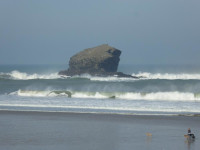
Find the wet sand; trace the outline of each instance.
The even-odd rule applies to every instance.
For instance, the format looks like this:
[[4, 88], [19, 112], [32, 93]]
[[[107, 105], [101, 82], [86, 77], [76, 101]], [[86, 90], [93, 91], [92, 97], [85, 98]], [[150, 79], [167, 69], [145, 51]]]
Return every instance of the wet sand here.
[[[176, 149], [185, 150], [199, 150], [200, 144], [200, 117], [174, 116], [145, 116], [123, 115], [101, 114], [88, 114], [52, 112], [26, 112], [4, 111], [0, 111], [0, 149], [5, 150], [128, 150], [132, 149], [147, 150], [178, 150]], [[184, 136], [185, 135], [189, 126], [196, 137], [195, 141], [187, 141]], [[153, 136], [146, 136], [146, 133], [151, 133]]]

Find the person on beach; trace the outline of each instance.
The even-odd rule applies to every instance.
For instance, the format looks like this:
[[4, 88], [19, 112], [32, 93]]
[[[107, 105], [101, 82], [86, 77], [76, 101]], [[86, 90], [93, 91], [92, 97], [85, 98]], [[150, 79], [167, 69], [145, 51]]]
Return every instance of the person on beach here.
[[193, 138], [195, 138], [194, 134], [190, 132], [192, 131], [190, 130], [192, 129], [188, 128], [188, 135]]

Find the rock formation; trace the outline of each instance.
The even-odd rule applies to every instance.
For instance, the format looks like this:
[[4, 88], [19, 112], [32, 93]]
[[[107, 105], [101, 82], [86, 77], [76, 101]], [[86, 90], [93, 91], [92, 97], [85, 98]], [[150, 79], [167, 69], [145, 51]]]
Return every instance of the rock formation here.
[[68, 70], [59, 72], [59, 74], [64, 75], [71, 76], [75, 75], [88, 74], [96, 76], [113, 76], [113, 75], [121, 77], [132, 77], [134, 76], [124, 74], [120, 72], [117, 72], [118, 64], [119, 64], [121, 51], [117, 49], [106, 44], [92, 48], [86, 49], [78, 53], [70, 58], [69, 64], [69, 68]]

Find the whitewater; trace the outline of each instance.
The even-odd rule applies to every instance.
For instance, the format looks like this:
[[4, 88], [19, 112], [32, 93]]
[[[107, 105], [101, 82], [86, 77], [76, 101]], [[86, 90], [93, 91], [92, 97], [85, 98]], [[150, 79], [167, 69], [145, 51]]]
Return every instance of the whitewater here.
[[123, 72], [127, 72], [132, 75], [138, 77], [138, 79], [132, 78], [119, 78], [115, 76], [109, 77], [97, 77], [86, 74], [79, 76], [68, 77], [59, 75], [58, 71], [63, 69], [58, 68], [46, 71], [45, 70], [46, 66], [38, 68], [37, 66], [11, 66], [0, 66], [0, 110], [37, 111], [53, 111], [99, 113], [106, 113], [141, 114], [156, 114], [161, 115], [166, 114], [171, 115], [200, 114], [200, 73], [197, 68], [191, 72], [191, 67], [187, 68], [183, 71], [169, 66], [168, 69], [161, 67], [154, 69], [149, 69], [149, 67], [141, 67], [137, 70], [132, 66], [126, 66], [121, 68]]
[[[147, 80], [154, 79], [158, 79], [175, 80], [196, 80], [200, 80], [200, 72], [199, 74], [193, 73], [194, 74], [183, 73], [179, 74], [165, 73], [156, 73], [144, 72], [140, 72], [136, 74], [134, 73], [132, 73], [132, 77], [133, 76], [140, 78], [136, 80], [148, 79]], [[15, 70], [8, 73], [6, 73], [0, 72], [0, 79], [8, 79], [19, 80], [23, 80], [42, 79], [56, 79], [69, 78], [69, 76], [67, 76], [59, 75], [58, 72], [47, 74], [39, 74], [35, 73], [33, 74], [29, 74], [24, 72], [20, 72], [20, 71]], [[112, 77], [94, 77], [87, 74], [83, 74], [85, 75], [70, 77], [73, 78], [87, 78], [91, 80], [104, 81], [129, 81], [134, 80], [136, 79], [124, 78], [119, 78], [114, 76]]]

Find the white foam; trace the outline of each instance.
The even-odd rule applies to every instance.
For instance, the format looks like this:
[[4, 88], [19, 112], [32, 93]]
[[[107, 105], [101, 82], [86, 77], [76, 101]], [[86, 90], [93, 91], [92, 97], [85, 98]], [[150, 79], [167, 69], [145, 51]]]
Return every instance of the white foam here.
[[39, 74], [33, 73], [35, 74], [29, 74], [22, 72], [17, 71], [13, 71], [10, 73], [8, 74], [10, 75], [12, 79], [19, 80], [24, 80], [39, 79], [58, 79], [63, 77], [57, 74], [59, 73], [44, 74]]
[[[164, 73], [158, 73], [142, 72], [136, 73], [138, 74], [133, 73], [132, 76], [139, 77], [139, 80], [142, 79], [160, 79], [175, 80], [179, 79], [184, 80], [188, 80], [193, 79], [200, 80], [200, 74], [190, 74], [184, 73], [180, 74]], [[56, 72], [57, 73], [43, 74], [38, 74], [36, 73], [30, 74], [23, 72], [21, 72], [16, 70], [9, 73], [0, 73], [1, 76], [10, 76], [11, 79], [19, 80], [23, 80], [40, 79], [54, 79], [67, 78], [70, 76], [64, 76], [60, 75]], [[76, 76], [71, 77], [74, 78], [86, 78], [92, 81], [96, 81], [115, 82], [126, 82], [138, 80], [138, 79], [132, 78], [123, 78], [114, 76], [104, 77], [99, 77], [93, 76], [86, 74], [82, 74], [84, 75]]]
[[11, 93], [8, 95], [16, 95], [24, 97], [49, 97], [64, 96], [69, 97], [68, 92], [69, 91], [55, 91], [57, 90], [53, 91], [47, 90], [42, 91], [32, 90], [20, 90], [22, 89], [19, 90]]
[[85, 92], [75, 92], [72, 96], [72, 97], [77, 98], [91, 98], [102, 99], [109, 98], [107, 96], [102, 94], [103, 93], [95, 92], [97, 93]]
[[192, 79], [196, 80], [200, 80], [200, 74], [196, 74], [182, 73], [178, 74], [168, 73], [158, 73], [142, 72], [136, 73], [138, 74], [133, 73], [132, 76], [137, 77], [139, 78], [129, 78], [113, 76], [103, 77], [93, 76], [86, 74], [79, 76], [73, 76], [75, 77], [86, 78], [91, 80], [92, 81], [97, 81], [114, 82], [128, 82], [140, 80], [149, 79], [159, 79], [176, 80], [188, 80]]
[[188, 74], [184, 73], [180, 74], [164, 73], [163, 74], [159, 73], [155, 73], [143, 72], [139, 72], [138, 74], [134, 74], [133, 72], [132, 76], [141, 77], [148, 79], [162, 79], [175, 80], [179, 79], [183, 80], [187, 80], [194, 79], [200, 80], [200, 74]]
[[176, 92], [163, 92], [147, 93], [130, 93], [132, 92], [118, 95], [115, 96], [121, 99], [136, 100], [156, 100], [173, 101], [199, 101], [200, 103], [200, 97], [196, 96], [195, 95], [194, 93], [190, 93]]
[[82, 92], [73, 92], [75, 93], [71, 96], [77, 98], [91, 98], [102, 99], [109, 98], [113, 96], [115, 96], [115, 99], [119, 99], [134, 100], [138, 100], [159, 101], [193, 101], [200, 102], [200, 96], [198, 96], [198, 94], [191, 93], [175, 92], [167, 92], [143, 93], [128, 92], [124, 93], [117, 93], [119, 92], [113, 93], [104, 93], [98, 92], [91, 94], [92, 93]]
[[90, 80], [93, 81], [99, 81], [114, 82], [121, 82], [121, 81], [125, 82], [134, 81], [138, 79], [132, 78], [126, 78], [111, 76], [113, 77], [91, 77]]
[[18, 89], [17, 94], [18, 96], [31, 97], [45, 97], [49, 96], [50, 91], [29, 91], [25, 90], [27, 91], [19, 90]]
[[[70, 97], [71, 96], [73, 98], [87, 98], [104, 99], [108, 99], [112, 97], [116, 99], [134, 100], [138, 100], [157, 101], [184, 101], [188, 102], [191, 101], [200, 102], [200, 94], [197, 93], [197, 94], [186, 92], [187, 93], [175, 91], [176, 92], [153, 92], [149, 93], [131, 92], [123, 92], [125, 93], [117, 92], [110, 93], [102, 92], [82, 92], [74, 91], [69, 93], [71, 93]], [[9, 94], [13, 95], [14, 94], [19, 96], [30, 97], [47, 97], [64, 96], [68, 97], [68, 93], [65, 91], [59, 91], [61, 92], [53, 91], [48, 91], [50, 90], [44, 91], [39, 91], [23, 90], [19, 90], [17, 91]]]
[[88, 79], [92, 81], [98, 81], [113, 82], [128, 81], [137, 80], [134, 78], [126, 78], [114, 76], [103, 77], [97, 76], [92, 76], [88, 74], [83, 74], [81, 75], [74, 76], [71, 78], [84, 78]]
[[118, 111], [125, 111], [142, 112], [147, 112], [151, 113], [151, 112], [155, 113], [156, 112], [161, 113], [159, 112], [172, 113], [184, 113], [188, 112], [193, 113], [200, 113], [200, 111], [198, 108], [194, 109], [186, 108], [180, 108], [176, 106], [172, 107], [161, 107], [157, 106], [145, 107], [126, 107], [114, 106], [116, 107], [108, 106], [101, 106], [79, 105], [62, 105], [48, 104], [50, 103], [44, 104], [30, 104], [32, 103], [26, 104], [16, 104], [12, 103], [14, 104], [0, 104], [0, 106], [13, 107], [25, 107], [42, 108], [56, 108], [61, 109], [65, 108], [72, 109], [80, 109], [84, 110], [84, 109], [89, 111], [92, 110], [101, 110]]

